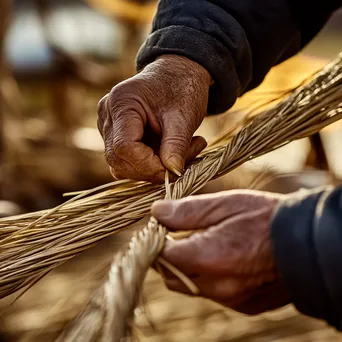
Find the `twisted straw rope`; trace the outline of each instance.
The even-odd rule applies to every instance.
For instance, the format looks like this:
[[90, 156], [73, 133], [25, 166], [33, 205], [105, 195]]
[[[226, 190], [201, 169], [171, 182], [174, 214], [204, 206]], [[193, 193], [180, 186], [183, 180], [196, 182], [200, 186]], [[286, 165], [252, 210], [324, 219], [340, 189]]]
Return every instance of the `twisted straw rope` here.
[[[342, 117], [342, 53], [335, 61], [330, 64], [309, 84], [293, 93], [289, 98], [270, 110], [256, 117], [239, 131], [226, 145], [208, 151], [202, 155], [202, 160], [190, 166], [182, 177], [173, 184], [167, 187], [168, 196], [177, 199], [196, 192], [201, 186], [213, 178], [229, 172], [246, 161], [273, 150], [293, 140], [308, 136]], [[133, 237], [127, 250], [123, 251], [114, 261], [107, 281], [101, 289], [93, 296], [86, 309], [60, 337], [57, 341], [111, 341], [115, 342], [131, 340], [134, 312], [135, 307], [138, 303], [141, 289], [147, 270], [157, 258], [163, 246], [166, 235], [166, 229], [158, 224], [155, 219], [151, 218], [147, 226]]]
[[[47, 211], [27, 214], [0, 220], [0, 299], [20, 289], [26, 290], [52, 269], [92, 246], [98, 241], [128, 226], [142, 218], [148, 213], [153, 202], [165, 196], [165, 186], [153, 185], [143, 182], [135, 182], [126, 180], [107, 185], [81, 193], [61, 206]], [[305, 86], [296, 90], [286, 99], [274, 107], [245, 122], [237, 130], [229, 132], [197, 159], [176, 182], [170, 185], [170, 195], [175, 199], [193, 194], [211, 180], [229, 172], [247, 161], [269, 152], [294, 140], [309, 136], [342, 117], [342, 53]], [[129, 334], [132, 324], [133, 312], [146, 271], [161, 250], [166, 232], [155, 222], [151, 221], [144, 231], [135, 236], [127, 253], [120, 254], [115, 260], [107, 285], [98, 291], [79, 320], [82, 324], [76, 325], [89, 333], [82, 337], [81, 341], [112, 340]], [[81, 332], [72, 329], [74, 342]]]
[[[147, 271], [157, 258], [163, 247], [167, 232], [166, 228], [159, 224], [155, 218], [152, 216], [146, 226], [140, 231], [134, 234], [129, 244], [127, 249], [121, 251], [113, 260], [109, 273], [108, 279], [100, 289], [92, 296], [86, 308], [75, 320], [72, 325], [60, 335], [57, 341], [63, 342], [99, 341], [104, 342], [127, 341], [133, 338], [132, 334], [134, 311], [139, 302], [142, 287]], [[179, 271], [162, 258], [160, 257], [157, 261], [180, 277], [190, 289], [197, 294], [198, 290], [196, 286]], [[169, 179], [167, 171], [165, 180], [166, 194], [165, 199], [171, 199]]]
[[[98, 241], [138, 221], [148, 213], [153, 202], [165, 196], [165, 186], [125, 180], [106, 185], [80, 194], [58, 207], [51, 210], [0, 219], [0, 298], [7, 296], [21, 289], [26, 290], [52, 269], [92, 246]], [[305, 86], [296, 90], [286, 99], [274, 107], [243, 123], [240, 130], [231, 131], [221, 138], [218, 143], [203, 153], [170, 188], [172, 198], [176, 199], [193, 194], [211, 180], [229, 172], [245, 162], [273, 150], [294, 140], [309, 136], [342, 117], [342, 53]]]
[[147, 225], [139, 232], [134, 235], [130, 242], [128, 248], [115, 257], [110, 270], [108, 278], [104, 285], [92, 296], [85, 310], [76, 318], [74, 323], [66, 330], [62, 334], [57, 341], [72, 342], [89, 342], [93, 341], [110, 342], [128, 341], [132, 334], [134, 311], [139, 302], [142, 285], [147, 271], [159, 254], [163, 247], [167, 230], [162, 226], [152, 217]]

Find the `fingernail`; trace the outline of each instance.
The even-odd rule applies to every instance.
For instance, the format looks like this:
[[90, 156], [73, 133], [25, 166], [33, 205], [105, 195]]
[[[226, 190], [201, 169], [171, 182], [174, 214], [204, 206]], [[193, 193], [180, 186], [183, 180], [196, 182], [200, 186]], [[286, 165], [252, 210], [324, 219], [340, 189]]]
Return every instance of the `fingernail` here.
[[167, 166], [169, 170], [175, 174], [180, 177], [182, 175], [183, 165], [183, 160], [178, 154], [174, 154], [170, 156], [170, 157], [167, 161]]
[[170, 169], [171, 173], [172, 172], [178, 176], [179, 177], [183, 176], [182, 175], [181, 172], [180, 172], [174, 168], [172, 166]]
[[173, 208], [173, 202], [169, 200], [159, 200], [155, 202], [154, 202], [151, 209], [152, 213], [152, 215], [158, 219], [166, 219], [171, 216], [172, 216]]
[[115, 173], [112, 167], [110, 165], [109, 167], [110, 173], [114, 179], [114, 180], [118, 180], [118, 179], [115, 175]]

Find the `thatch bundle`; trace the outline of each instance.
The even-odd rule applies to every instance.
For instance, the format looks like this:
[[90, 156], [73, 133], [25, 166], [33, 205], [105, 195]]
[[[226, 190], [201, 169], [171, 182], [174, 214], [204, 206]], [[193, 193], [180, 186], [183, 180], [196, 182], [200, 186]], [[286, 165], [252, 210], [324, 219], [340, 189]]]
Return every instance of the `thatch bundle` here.
[[[143, 218], [148, 212], [153, 201], [164, 198], [167, 190], [170, 198], [179, 198], [193, 194], [211, 180], [229, 172], [250, 159], [258, 157], [294, 140], [309, 136], [342, 117], [342, 54], [320, 72], [306, 85], [295, 90], [285, 99], [274, 107], [244, 121], [237, 127], [221, 137], [197, 158], [177, 181], [169, 185], [154, 185], [144, 182], [120, 181], [78, 194], [61, 206], [49, 211], [33, 213], [0, 220], [0, 296], [4, 297], [20, 289], [24, 290], [33, 284], [52, 269], [91, 246], [101, 239], [122, 229]], [[148, 226], [134, 237], [128, 249], [115, 258], [108, 282], [95, 295], [85, 311], [63, 338], [75, 341], [97, 340], [118, 341], [124, 336], [130, 336], [132, 325], [133, 311], [137, 302], [146, 270], [157, 257], [163, 245], [166, 232], [157, 222], [151, 221]], [[98, 319], [92, 320], [92, 329], [85, 329], [94, 310], [100, 315], [95, 315]], [[87, 330], [87, 340], [83, 333]]]

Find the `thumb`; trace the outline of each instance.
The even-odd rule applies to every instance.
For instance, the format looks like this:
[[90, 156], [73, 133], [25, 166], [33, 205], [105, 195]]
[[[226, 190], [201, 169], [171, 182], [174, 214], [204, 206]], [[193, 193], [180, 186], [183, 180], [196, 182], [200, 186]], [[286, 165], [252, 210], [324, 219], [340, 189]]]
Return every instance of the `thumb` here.
[[189, 128], [189, 124], [183, 119], [178, 115], [174, 115], [171, 120], [163, 121], [163, 130], [161, 143], [160, 150], [160, 158], [164, 166], [169, 170], [179, 176], [180, 176], [184, 168], [185, 163], [190, 145], [192, 140], [193, 133], [195, 132], [195, 129]]
[[160, 200], [153, 203], [151, 210], [152, 215], [162, 224], [172, 231], [205, 229], [209, 227], [217, 224], [225, 219], [251, 211], [261, 209], [265, 207], [276, 205], [281, 197], [277, 194], [272, 194], [265, 192], [253, 190], [230, 190], [211, 194], [206, 194], [191, 196], [177, 200]]
[[187, 154], [186, 160], [186, 164], [190, 163], [191, 162], [206, 148], [207, 144], [206, 140], [203, 137], [199, 136], [194, 136], [191, 141]]
[[230, 200], [229, 196], [224, 196], [223, 193], [216, 193], [216, 194], [192, 196], [178, 200], [160, 200], [153, 203], [151, 210], [152, 215], [162, 224], [172, 231], [205, 229], [210, 226], [214, 225], [228, 217], [241, 212], [241, 209], [236, 207], [233, 200]]

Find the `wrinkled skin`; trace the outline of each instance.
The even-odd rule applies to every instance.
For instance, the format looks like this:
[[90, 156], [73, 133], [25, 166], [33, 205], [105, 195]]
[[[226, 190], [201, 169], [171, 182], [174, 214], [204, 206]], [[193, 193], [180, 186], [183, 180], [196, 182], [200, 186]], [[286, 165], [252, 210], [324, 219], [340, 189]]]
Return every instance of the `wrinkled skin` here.
[[113, 177], [117, 179], [128, 178], [138, 180], [145, 180], [157, 183], [164, 182], [166, 168], [178, 176], [183, 170], [186, 162], [196, 157], [207, 145], [203, 137], [192, 137], [206, 115], [209, 89], [211, 78], [208, 72], [198, 64], [184, 57], [168, 55], [159, 58], [154, 62], [146, 66], [144, 70], [135, 76], [117, 85], [98, 104], [98, 128], [104, 140], [106, 157]]
[[[186, 275], [199, 287], [200, 295], [245, 314], [256, 314], [278, 308], [290, 302], [289, 296], [285, 289], [275, 266], [270, 236], [270, 223], [272, 215], [282, 196], [263, 192], [242, 190], [223, 192], [211, 195], [201, 195], [175, 201], [158, 201], [152, 207], [152, 214], [171, 231], [190, 230], [201, 230], [188, 238], [175, 241], [168, 241], [162, 256]], [[172, 290], [187, 294], [191, 294], [188, 289], [179, 279], [165, 270], [166, 277], [166, 285]]]
[[[195, 282], [200, 290], [200, 295], [243, 313], [254, 314], [277, 308], [289, 302], [289, 297], [276, 270], [270, 238], [270, 220], [275, 208], [281, 199], [281, 195], [272, 195], [262, 192], [236, 191], [193, 197], [177, 201], [163, 201], [155, 203], [152, 208], [152, 214], [170, 230], [199, 230], [192, 236], [180, 241], [168, 242], [163, 252], [164, 258], [177, 267]], [[106, 157], [113, 177], [117, 179], [126, 178], [156, 182], [164, 182], [166, 168], [177, 175], [181, 174], [186, 163], [196, 157], [206, 146], [204, 138], [192, 136], [206, 116], [209, 88], [212, 83], [209, 73], [198, 64], [183, 57], [170, 55], [162, 56], [148, 66], [140, 73], [114, 87], [100, 102], [98, 108], [98, 126], [104, 140]], [[190, 294], [187, 289], [177, 278], [166, 272], [167, 278], [166, 285], [172, 290]]]

